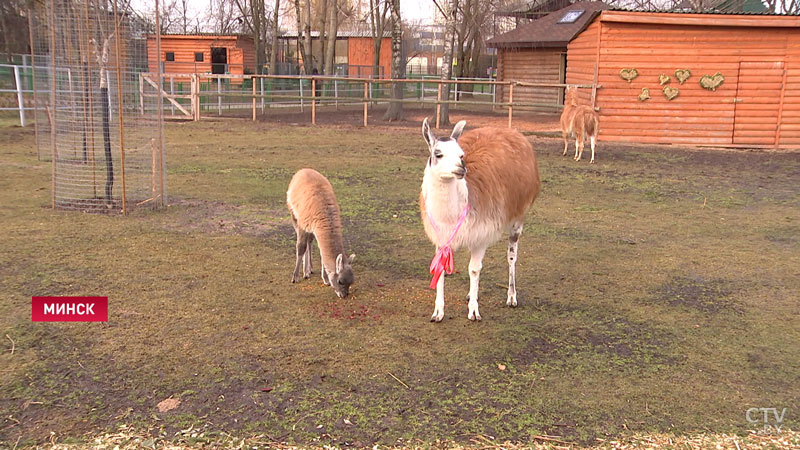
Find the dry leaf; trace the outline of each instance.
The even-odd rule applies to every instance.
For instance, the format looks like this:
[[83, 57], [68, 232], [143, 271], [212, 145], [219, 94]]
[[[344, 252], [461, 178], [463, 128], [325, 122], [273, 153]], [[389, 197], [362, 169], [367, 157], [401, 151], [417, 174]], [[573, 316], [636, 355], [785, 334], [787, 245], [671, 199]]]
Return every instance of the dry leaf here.
[[181, 401], [178, 399], [171, 398], [167, 398], [156, 405], [160, 413], [166, 412], [172, 410], [176, 408], [180, 405]]
[[500, 371], [502, 371], [506, 370], [506, 365], [502, 364], [498, 364], [497, 366]]

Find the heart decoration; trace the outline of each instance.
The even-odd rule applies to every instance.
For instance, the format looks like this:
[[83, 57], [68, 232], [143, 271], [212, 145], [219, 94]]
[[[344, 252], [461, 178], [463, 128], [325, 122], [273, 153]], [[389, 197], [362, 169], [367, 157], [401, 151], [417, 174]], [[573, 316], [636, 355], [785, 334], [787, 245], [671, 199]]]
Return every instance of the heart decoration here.
[[651, 98], [650, 93], [648, 88], [642, 88], [642, 92], [638, 95], [638, 100], [643, 102]]
[[724, 83], [724, 76], [718, 72], [714, 75], [705, 75], [701, 78], [699, 82], [702, 87], [710, 91], [714, 91], [720, 86]]
[[662, 73], [662, 74], [659, 75], [659, 81], [661, 86], [668, 84], [670, 81], [670, 77], [667, 75]]
[[679, 69], [675, 71], [675, 76], [681, 85], [687, 80], [691, 77], [691, 71], [688, 69]]
[[632, 69], [622, 69], [620, 72], [620, 77], [630, 83], [630, 82], [638, 76], [638, 70], [634, 68], [630, 68]]
[[679, 90], [676, 88], [668, 86], [665, 86], [662, 91], [669, 102], [675, 98], [679, 95]]

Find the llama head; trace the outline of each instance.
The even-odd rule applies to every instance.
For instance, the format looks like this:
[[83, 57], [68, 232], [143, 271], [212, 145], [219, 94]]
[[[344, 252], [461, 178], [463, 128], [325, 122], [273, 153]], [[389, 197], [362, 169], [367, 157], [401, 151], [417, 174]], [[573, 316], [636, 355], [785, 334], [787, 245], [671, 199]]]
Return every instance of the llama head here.
[[564, 104], [567, 105], [573, 104], [577, 104], [577, 87], [573, 85], [568, 85], [565, 89], [565, 97]]
[[335, 271], [329, 275], [331, 285], [334, 289], [338, 297], [343, 298], [347, 297], [349, 293], [349, 287], [354, 281], [354, 276], [351, 264], [355, 258], [355, 254], [351, 254], [349, 257], [340, 253], [336, 258]]
[[449, 137], [437, 138], [433, 133], [428, 123], [427, 117], [423, 120], [422, 130], [423, 136], [428, 144], [430, 155], [427, 168], [433, 176], [441, 180], [463, 179], [466, 174], [466, 168], [464, 162], [464, 152], [458, 143], [458, 139], [461, 135], [466, 124], [464, 120], [457, 123]]

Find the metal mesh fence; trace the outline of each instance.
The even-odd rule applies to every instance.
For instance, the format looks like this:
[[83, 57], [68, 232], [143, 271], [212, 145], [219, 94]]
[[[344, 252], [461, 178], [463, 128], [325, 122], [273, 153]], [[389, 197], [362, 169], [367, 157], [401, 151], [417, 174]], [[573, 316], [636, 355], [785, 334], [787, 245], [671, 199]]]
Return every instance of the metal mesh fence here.
[[36, 15], [34, 46], [34, 74], [37, 97], [35, 113], [38, 151], [43, 159], [48, 158], [53, 162], [53, 205], [58, 208], [89, 211], [125, 211], [137, 207], [158, 207], [166, 204], [166, 186], [163, 129], [158, 82], [142, 84], [139, 74], [147, 69], [146, 48], [147, 24], [131, 11], [121, 11], [114, 0], [48, 0], [42, 3]]

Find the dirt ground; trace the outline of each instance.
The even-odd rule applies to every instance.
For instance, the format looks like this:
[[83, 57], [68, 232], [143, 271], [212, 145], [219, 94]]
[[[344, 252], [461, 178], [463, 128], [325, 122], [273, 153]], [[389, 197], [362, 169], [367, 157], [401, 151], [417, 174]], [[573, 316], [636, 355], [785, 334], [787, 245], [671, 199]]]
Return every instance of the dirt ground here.
[[[36, 160], [32, 130], [3, 126], [0, 154], [0, 350], [0, 447], [20, 448], [51, 443], [84, 446], [101, 434], [135, 436], [136, 445], [240, 446], [245, 444], [356, 447], [491, 447], [497, 442], [592, 446], [656, 435], [663, 445], [703, 434], [730, 436], [701, 446], [733, 448], [760, 439], [735, 440], [767, 425], [798, 430], [800, 327], [800, 159], [797, 154], [599, 143], [597, 165], [561, 157], [561, 140], [532, 136], [544, 185], [521, 237], [517, 273], [520, 307], [505, 307], [507, 271], [504, 244], [489, 248], [482, 271], [480, 324], [466, 320], [467, 253], [455, 252], [456, 272], [446, 280], [446, 320], [432, 325], [433, 294], [426, 269], [433, 251], [420, 227], [417, 200], [427, 153], [418, 129], [424, 111], [409, 111], [408, 122], [359, 127], [359, 111], [319, 116], [326, 126], [310, 127], [304, 115], [280, 120], [213, 119], [167, 125], [169, 206], [165, 211], [134, 210], [128, 216], [50, 210], [50, 165]], [[340, 200], [347, 249], [356, 253], [354, 294], [342, 301], [315, 276], [296, 285], [290, 284], [295, 239], [285, 204], [285, 189], [295, 170], [313, 166], [328, 176]], [[108, 323], [31, 323], [31, 295], [100, 295], [110, 297], [110, 318]], [[506, 123], [503, 115], [452, 113], [453, 120], [468, 119], [468, 126]], [[786, 409], [781, 422], [748, 421], [749, 408]], [[515, 123], [529, 131], [550, 131], [553, 117], [535, 116]], [[798, 435], [786, 439], [770, 427], [768, 445], [796, 449]], [[168, 398], [173, 409], [158, 408]]]

